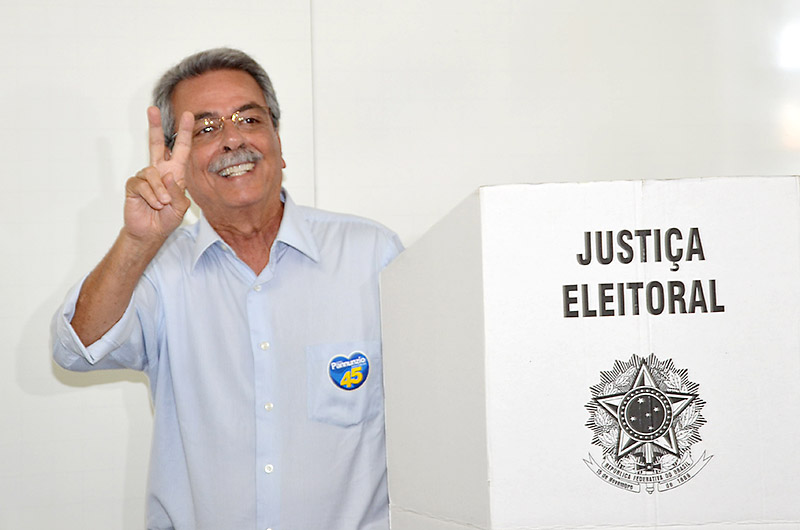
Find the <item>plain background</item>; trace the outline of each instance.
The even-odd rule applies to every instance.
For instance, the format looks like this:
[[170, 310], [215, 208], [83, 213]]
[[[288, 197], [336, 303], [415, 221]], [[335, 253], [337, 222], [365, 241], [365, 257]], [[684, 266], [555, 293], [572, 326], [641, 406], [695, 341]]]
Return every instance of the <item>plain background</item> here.
[[49, 320], [67, 290], [102, 257], [120, 228], [124, 181], [147, 163], [146, 109], [152, 84], [164, 70], [191, 52], [222, 45], [238, 47], [253, 55], [272, 76], [282, 108], [281, 137], [287, 164], [284, 183], [298, 203], [373, 217], [397, 231], [408, 246], [479, 185], [526, 182], [792, 174], [800, 167], [800, 2], [785, 0], [549, 0], [304, 1], [250, 0], [224, 5], [212, 1], [83, 0], [2, 2], [0, 160], [3, 175], [0, 196], [0, 343], [4, 369], [0, 371], [0, 529], [142, 528], [151, 418], [146, 380], [138, 373], [70, 374], [50, 361]]

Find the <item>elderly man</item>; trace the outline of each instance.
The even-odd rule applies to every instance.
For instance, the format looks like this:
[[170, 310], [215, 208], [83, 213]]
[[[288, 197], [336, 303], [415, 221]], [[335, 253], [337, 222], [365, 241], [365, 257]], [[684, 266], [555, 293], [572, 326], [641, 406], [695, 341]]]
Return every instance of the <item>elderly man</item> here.
[[[123, 227], [108, 254], [69, 295], [53, 320], [54, 359], [70, 370], [133, 368], [148, 374], [155, 414], [147, 502], [148, 529], [386, 530], [388, 523], [378, 285], [378, 273], [403, 249], [395, 234], [373, 221], [296, 206], [281, 185], [283, 161], [278, 127], [280, 112], [271, 83], [263, 69], [245, 53], [229, 49], [213, 49], [187, 58], [164, 74], [154, 91], [155, 106], [148, 109], [151, 164], [127, 181]], [[189, 205], [187, 190], [204, 213], [198, 223], [178, 228]]]

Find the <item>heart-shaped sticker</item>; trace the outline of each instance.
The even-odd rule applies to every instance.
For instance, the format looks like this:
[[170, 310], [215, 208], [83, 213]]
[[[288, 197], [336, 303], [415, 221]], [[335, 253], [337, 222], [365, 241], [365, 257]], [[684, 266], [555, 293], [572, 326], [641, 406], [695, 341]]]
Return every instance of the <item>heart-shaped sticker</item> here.
[[365, 354], [359, 351], [351, 352], [350, 357], [341, 356], [337, 356], [331, 359], [329, 363], [329, 374], [331, 379], [336, 386], [344, 390], [352, 391], [362, 386], [366, 380], [369, 373], [369, 361]]

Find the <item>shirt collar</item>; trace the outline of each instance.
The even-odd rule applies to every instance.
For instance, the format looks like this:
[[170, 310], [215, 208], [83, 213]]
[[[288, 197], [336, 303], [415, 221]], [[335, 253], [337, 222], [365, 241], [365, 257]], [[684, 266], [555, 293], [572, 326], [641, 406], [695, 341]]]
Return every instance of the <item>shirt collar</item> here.
[[[284, 204], [284, 210], [279, 229], [275, 240], [274, 249], [276, 243], [281, 242], [299, 251], [315, 262], [319, 261], [320, 257], [318, 248], [302, 210], [293, 201], [286, 190], [281, 189], [281, 200]], [[192, 268], [194, 268], [202, 255], [215, 244], [222, 246], [227, 245], [211, 226], [202, 213], [198, 222], [197, 234], [192, 252]]]
[[294, 248], [315, 262], [318, 262], [320, 258], [319, 250], [310, 228], [309, 224], [301, 208], [297, 206], [291, 198], [286, 190], [282, 188], [281, 195], [281, 199], [284, 203], [284, 210], [282, 220], [276, 238], [276, 242], [282, 242]]

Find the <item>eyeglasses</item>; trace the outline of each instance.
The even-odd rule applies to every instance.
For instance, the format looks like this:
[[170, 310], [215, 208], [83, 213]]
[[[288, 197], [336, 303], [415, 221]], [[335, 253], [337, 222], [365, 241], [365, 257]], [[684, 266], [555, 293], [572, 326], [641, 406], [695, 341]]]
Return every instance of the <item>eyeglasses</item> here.
[[[267, 129], [270, 118], [269, 108], [259, 106], [253, 106], [234, 112], [230, 117], [212, 116], [203, 117], [195, 120], [194, 126], [192, 130], [193, 144], [202, 144], [210, 142], [219, 137], [219, 133], [223, 130], [226, 121], [230, 122], [240, 131], [244, 133], [249, 133], [261, 131]], [[170, 144], [174, 143], [177, 133], [174, 133], [170, 139]]]

